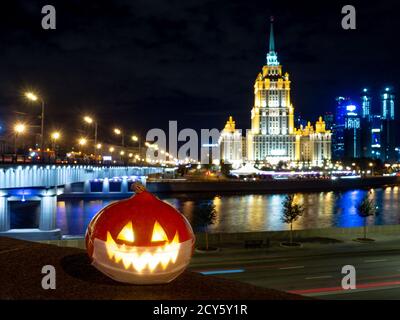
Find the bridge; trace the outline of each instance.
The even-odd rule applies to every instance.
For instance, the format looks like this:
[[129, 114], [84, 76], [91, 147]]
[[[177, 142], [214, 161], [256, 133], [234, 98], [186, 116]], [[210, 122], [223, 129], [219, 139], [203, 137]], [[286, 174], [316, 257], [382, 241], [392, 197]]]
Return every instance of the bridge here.
[[[164, 172], [165, 168], [159, 167], [115, 166], [70, 165], [9, 165], [0, 167], [0, 235], [36, 240], [45, 239], [60, 239], [62, 235], [60, 230], [56, 228], [57, 196], [69, 196], [73, 195], [92, 196], [100, 194], [106, 196], [113, 193], [131, 194], [129, 184], [139, 180], [144, 184], [148, 175]], [[10, 206], [13, 201], [23, 202], [28, 201], [36, 201], [40, 202], [40, 208], [38, 228], [10, 229], [11, 213]]]

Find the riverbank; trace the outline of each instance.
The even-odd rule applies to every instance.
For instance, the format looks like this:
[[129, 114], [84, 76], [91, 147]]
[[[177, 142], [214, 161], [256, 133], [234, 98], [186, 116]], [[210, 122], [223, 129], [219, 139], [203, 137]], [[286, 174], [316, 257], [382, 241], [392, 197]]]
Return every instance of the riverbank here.
[[[264, 247], [268, 244], [277, 243], [289, 239], [289, 231], [286, 230], [282, 231], [247, 232], [233, 233], [209, 233], [208, 236], [209, 245], [214, 246], [228, 248], [243, 248], [246, 241], [261, 240]], [[293, 237], [296, 241], [310, 243], [320, 243], [325, 244], [346, 242], [363, 235], [363, 227], [338, 228], [326, 228], [299, 230], [293, 230]], [[374, 238], [400, 238], [400, 224], [398, 225], [368, 226], [367, 230], [369, 235]], [[83, 237], [72, 237], [61, 240], [55, 240], [41, 241], [42, 243], [53, 244], [65, 247], [72, 247], [85, 249], [85, 242]], [[204, 246], [205, 242], [205, 233], [196, 233], [196, 246]]]
[[208, 192], [219, 192], [268, 193], [301, 192], [326, 191], [336, 191], [360, 188], [358, 189], [378, 188], [382, 187], [400, 185], [400, 176], [380, 176], [378, 177], [349, 178], [333, 179], [313, 179], [295, 180], [297, 179], [254, 181], [232, 180], [194, 181], [186, 180], [150, 181], [146, 182], [146, 187], [150, 192], [159, 193], [185, 193]]

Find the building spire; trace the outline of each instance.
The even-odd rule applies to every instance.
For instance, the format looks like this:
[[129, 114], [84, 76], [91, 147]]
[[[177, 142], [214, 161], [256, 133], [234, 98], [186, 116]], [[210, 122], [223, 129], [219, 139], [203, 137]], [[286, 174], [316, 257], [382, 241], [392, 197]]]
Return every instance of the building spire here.
[[267, 54], [267, 65], [270, 66], [277, 66], [279, 65], [279, 61], [278, 61], [276, 52], [275, 51], [275, 44], [273, 28], [274, 17], [272, 15], [270, 18], [270, 28], [269, 47], [269, 51]]
[[275, 52], [275, 43], [274, 39], [273, 26], [274, 18], [272, 15], [270, 18], [270, 30], [269, 47], [269, 52]]

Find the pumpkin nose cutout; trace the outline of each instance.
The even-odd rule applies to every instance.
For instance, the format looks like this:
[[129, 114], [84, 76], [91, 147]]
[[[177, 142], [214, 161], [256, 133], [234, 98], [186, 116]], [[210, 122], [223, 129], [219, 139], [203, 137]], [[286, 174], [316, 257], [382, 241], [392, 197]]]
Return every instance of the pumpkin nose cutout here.
[[133, 232], [132, 221], [128, 222], [120, 232], [118, 235], [117, 239], [119, 240], [126, 241], [132, 243], [135, 241], [134, 230]]
[[157, 220], [154, 225], [153, 230], [151, 241], [153, 242], [157, 242], [164, 241], [168, 242], [168, 238], [165, 232], [165, 231], [160, 224], [159, 224]]

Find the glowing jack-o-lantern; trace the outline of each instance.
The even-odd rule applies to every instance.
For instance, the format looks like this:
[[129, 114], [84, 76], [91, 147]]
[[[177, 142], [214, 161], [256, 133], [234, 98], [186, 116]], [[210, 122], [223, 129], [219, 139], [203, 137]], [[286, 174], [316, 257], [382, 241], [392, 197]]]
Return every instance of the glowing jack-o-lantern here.
[[162, 201], [147, 191], [140, 185], [135, 185], [136, 194], [131, 198], [108, 205], [95, 215], [88, 227], [86, 234], [86, 244], [88, 253], [92, 260], [92, 264], [99, 270], [110, 277], [118, 281], [130, 283], [142, 284], [166, 283], [173, 280], [183, 271], [190, 261], [194, 245], [194, 235], [191, 227], [186, 218], [170, 205]]

